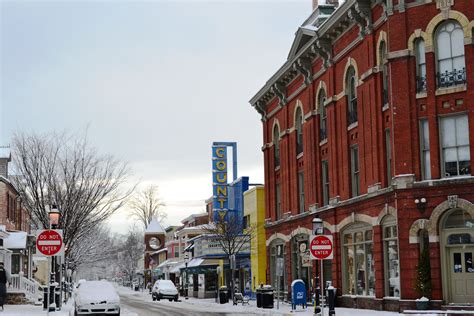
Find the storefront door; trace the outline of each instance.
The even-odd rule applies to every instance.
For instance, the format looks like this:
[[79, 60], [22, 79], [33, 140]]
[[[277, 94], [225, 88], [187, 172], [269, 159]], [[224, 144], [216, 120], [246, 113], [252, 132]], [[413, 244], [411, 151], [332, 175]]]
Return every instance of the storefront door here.
[[452, 247], [448, 248], [449, 260], [451, 291], [451, 302], [461, 304], [474, 302], [474, 266], [473, 262], [474, 256], [474, 246], [465, 245], [461, 247]]

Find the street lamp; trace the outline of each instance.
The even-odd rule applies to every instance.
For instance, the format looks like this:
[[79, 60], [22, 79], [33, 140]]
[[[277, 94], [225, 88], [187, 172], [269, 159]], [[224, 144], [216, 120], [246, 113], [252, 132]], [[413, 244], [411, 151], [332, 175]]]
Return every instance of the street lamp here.
[[[50, 285], [49, 292], [51, 293], [48, 295], [53, 297], [53, 302], [55, 302], [55, 309], [60, 307], [60, 300], [58, 295], [58, 299], [57, 300], [55, 296], [56, 294], [56, 284], [55, 280], [56, 274], [56, 256], [53, 256], [51, 262], [52, 260], [51, 269]], [[57, 229], [58, 225], [59, 225], [60, 213], [56, 205], [52, 205], [50, 210], [48, 214], [49, 218], [50, 229]], [[48, 308], [48, 313], [49, 311], [49, 306]]]
[[187, 253], [186, 252], [184, 257], [185, 265], [185, 273], [186, 277], [185, 282], [185, 299], [188, 299], [188, 272], [187, 270], [189, 258], [189, 254]]
[[59, 223], [60, 213], [56, 205], [52, 205], [48, 215], [49, 215], [50, 229], [56, 229]]
[[317, 216], [313, 218], [312, 222], [313, 234], [316, 235], [322, 235], [323, 233], [323, 223], [322, 219]]
[[[322, 296], [321, 299], [321, 305], [320, 302], [320, 297], [322, 293], [322, 286], [320, 286], [319, 282], [318, 273], [315, 273], [315, 298], [314, 311], [314, 315], [319, 315], [319, 313], [323, 314]], [[324, 228], [322, 219], [317, 216], [313, 218], [312, 223], [312, 230], [314, 235], [323, 235], [324, 232]], [[321, 263], [320, 272], [322, 278], [322, 271], [323, 261], [321, 260], [320, 259]], [[320, 308], [317, 308], [318, 305], [320, 305]]]

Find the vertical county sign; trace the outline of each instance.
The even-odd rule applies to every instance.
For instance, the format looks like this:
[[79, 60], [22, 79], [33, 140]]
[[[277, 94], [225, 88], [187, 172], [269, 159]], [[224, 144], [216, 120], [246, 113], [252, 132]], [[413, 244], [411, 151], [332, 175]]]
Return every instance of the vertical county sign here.
[[36, 240], [36, 245], [38, 252], [46, 256], [60, 255], [63, 249], [62, 230], [40, 230]]
[[213, 211], [226, 211], [228, 208], [228, 190], [227, 167], [227, 147], [219, 145], [212, 145], [212, 162], [213, 184]]

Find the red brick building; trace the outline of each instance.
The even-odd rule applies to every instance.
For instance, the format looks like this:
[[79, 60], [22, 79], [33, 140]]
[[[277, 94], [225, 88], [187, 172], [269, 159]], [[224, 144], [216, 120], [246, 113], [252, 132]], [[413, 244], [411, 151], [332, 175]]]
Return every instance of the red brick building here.
[[470, 160], [474, 155], [474, 97], [474, 48], [473, 44], [474, 8], [469, 0], [347, 0], [338, 7], [328, 4], [318, 6], [298, 30], [287, 60], [249, 102], [262, 115], [267, 215], [266, 226], [268, 261], [267, 279], [276, 285], [276, 258], [283, 257], [286, 268], [280, 283], [282, 292], [289, 293], [291, 280], [301, 278], [311, 285], [316, 265], [301, 259], [307, 251], [312, 219], [317, 215], [323, 219], [326, 232], [334, 235], [335, 259], [325, 261], [325, 277], [337, 288], [338, 304], [342, 306], [391, 310], [402, 310], [413, 305], [419, 294], [414, 290], [417, 265], [422, 249], [428, 247], [431, 261], [432, 305], [474, 303], [474, 179]]

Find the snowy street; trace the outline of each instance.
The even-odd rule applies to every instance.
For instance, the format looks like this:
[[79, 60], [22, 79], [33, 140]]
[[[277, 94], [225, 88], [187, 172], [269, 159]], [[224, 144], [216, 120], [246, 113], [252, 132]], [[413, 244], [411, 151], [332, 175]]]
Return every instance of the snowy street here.
[[[211, 315], [209, 316], [226, 315], [230, 316], [247, 315], [276, 315], [287, 316], [291, 315], [300, 316], [313, 316], [313, 311], [310, 305], [306, 310], [299, 307], [295, 311], [291, 312], [291, 305], [284, 303], [280, 303], [279, 309], [275, 308], [271, 309], [256, 308], [256, 301], [250, 301], [249, 305], [242, 306], [241, 304], [235, 306], [231, 303], [225, 304], [217, 304], [214, 299], [202, 299], [190, 298], [187, 300], [181, 296], [179, 302], [171, 302], [164, 300], [157, 302], [152, 300], [150, 295], [146, 292], [135, 292], [128, 288], [118, 287], [117, 289], [120, 296], [121, 304], [121, 316], [141, 316], [170, 315], [183, 316], [187, 315], [204, 316]], [[6, 305], [4, 312], [0, 312], [1, 315], [10, 316], [26, 315], [31, 316], [46, 315], [41, 306], [25, 305]], [[358, 309], [336, 308], [336, 316], [390, 316], [403, 315], [397, 313]], [[49, 313], [52, 316], [74, 316], [72, 299], [61, 311]], [[444, 314], [430, 313], [422, 314], [409, 314], [413, 316], [435, 316]]]

